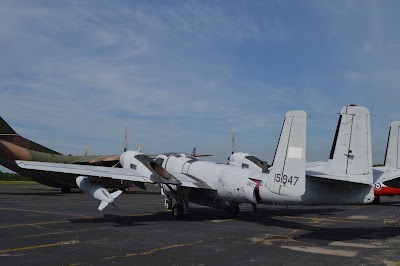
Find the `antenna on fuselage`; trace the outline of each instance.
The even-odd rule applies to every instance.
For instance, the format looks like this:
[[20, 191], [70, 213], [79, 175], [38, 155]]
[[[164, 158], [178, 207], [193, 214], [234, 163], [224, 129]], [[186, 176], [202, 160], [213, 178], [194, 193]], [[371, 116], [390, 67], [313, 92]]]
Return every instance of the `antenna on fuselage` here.
[[236, 129], [232, 128], [232, 154], [236, 153], [235, 152], [235, 130]]
[[125, 153], [128, 149], [128, 145], [127, 130], [127, 124], [125, 124], [125, 134], [124, 147], [124, 151]]

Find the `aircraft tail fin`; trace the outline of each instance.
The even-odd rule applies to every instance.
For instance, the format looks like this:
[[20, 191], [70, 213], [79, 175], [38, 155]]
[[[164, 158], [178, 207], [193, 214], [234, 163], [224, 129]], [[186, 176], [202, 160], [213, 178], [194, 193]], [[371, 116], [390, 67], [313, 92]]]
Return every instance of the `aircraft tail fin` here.
[[387, 145], [384, 164], [385, 166], [395, 168], [400, 168], [400, 158], [399, 154], [400, 150], [400, 121], [393, 121], [390, 126]]
[[114, 203], [113, 203], [116, 198], [124, 192], [120, 190], [117, 191], [116, 191], [110, 194], [112, 198], [113, 199], [109, 202], [105, 201], [101, 201], [100, 206], [99, 204], [98, 210], [101, 211], [109, 205], [110, 202], [118, 211], [118, 209]]
[[371, 141], [370, 118], [370, 113], [368, 109], [362, 106], [350, 105], [342, 108], [340, 114], [328, 162], [326, 166], [326, 171], [330, 173], [335, 173], [343, 175], [372, 175], [372, 154]]
[[305, 174], [306, 152], [306, 112], [297, 110], [287, 112], [283, 125], [281, 133], [270, 172], [268, 176], [269, 181], [267, 187], [273, 193], [291, 196], [302, 196], [305, 192]]
[[32, 141], [21, 136], [1, 117], [0, 118], [0, 139], [3, 140], [10, 142], [18, 146], [35, 151], [49, 153], [53, 154], [57, 154], [61, 154], [57, 152], [41, 145]]
[[101, 201], [100, 206], [99, 204], [98, 210], [101, 211], [106, 207], [110, 204], [109, 203], [105, 201]]
[[8, 125], [5, 120], [1, 117], [0, 118], [0, 135], [17, 135], [17, 133], [13, 130], [11, 126]]
[[112, 198], [115, 199], [121, 194], [124, 192], [120, 190], [119, 190], [117, 191], [116, 191], [112, 193], [111, 194]]

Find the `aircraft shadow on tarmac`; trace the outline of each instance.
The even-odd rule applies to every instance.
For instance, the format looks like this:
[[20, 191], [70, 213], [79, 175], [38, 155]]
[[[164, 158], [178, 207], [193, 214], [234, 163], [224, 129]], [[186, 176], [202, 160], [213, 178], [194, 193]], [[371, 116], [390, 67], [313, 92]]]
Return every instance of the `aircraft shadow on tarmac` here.
[[[239, 216], [234, 216], [225, 211], [208, 208], [200, 208], [192, 207], [190, 213], [185, 213], [184, 217], [178, 222], [190, 222], [209, 221], [216, 220], [221, 221], [234, 219], [249, 222], [256, 222], [265, 217], [290, 216], [312, 214], [317, 214], [323, 216], [334, 215], [338, 212], [343, 211], [343, 209], [335, 208], [323, 208], [319, 209], [313, 208], [309, 209], [291, 210], [284, 209], [278, 210], [269, 210], [267, 209], [256, 212], [250, 211], [243, 211]], [[72, 223], [108, 223], [110, 222], [117, 223], [117, 226], [124, 226], [135, 225], [135, 223], [146, 222], [165, 222], [169, 221], [174, 222], [178, 221], [172, 216], [170, 211], [161, 211], [158, 212], [140, 215], [124, 215], [121, 211], [121, 215], [109, 214], [105, 214], [101, 219], [100, 217], [73, 219], [68, 220]]]
[[194, 222], [215, 220], [224, 221], [228, 221], [232, 219], [248, 222], [257, 223], [267, 227], [277, 227], [296, 230], [300, 233], [292, 237], [293, 240], [318, 244], [328, 244], [334, 241], [369, 240], [382, 240], [400, 235], [400, 226], [386, 225], [378, 226], [368, 225], [366, 221], [357, 221], [357, 224], [350, 222], [345, 224], [341, 223], [329, 222], [329, 227], [321, 227], [321, 225], [313, 225], [304, 220], [294, 221], [290, 221], [279, 219], [280, 217], [295, 219], [297, 215], [316, 214], [324, 216], [332, 215], [332, 217], [338, 217], [334, 214], [344, 210], [335, 208], [319, 209], [281, 210], [271, 212], [271, 210], [263, 210], [256, 213], [249, 211], [242, 212], [241, 215], [234, 217], [220, 210], [216, 210], [204, 208], [192, 208], [191, 213], [186, 215], [182, 220], [178, 221], [172, 217], [170, 212], [164, 211], [146, 215], [129, 216], [108, 214], [101, 218], [92, 218], [70, 219], [70, 223], [115, 223], [115, 227], [147, 225], [148, 222], [166, 221], [187, 223]]

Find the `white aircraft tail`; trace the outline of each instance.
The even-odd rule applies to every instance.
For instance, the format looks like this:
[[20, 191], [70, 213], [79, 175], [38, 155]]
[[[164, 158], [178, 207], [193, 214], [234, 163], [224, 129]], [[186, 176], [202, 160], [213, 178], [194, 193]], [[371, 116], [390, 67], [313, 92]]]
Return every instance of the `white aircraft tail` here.
[[350, 105], [342, 108], [340, 114], [336, 130], [329, 159], [325, 169], [329, 173], [334, 173], [342, 175], [372, 175], [372, 156], [371, 141], [370, 118], [370, 114], [368, 109], [360, 106]]
[[395, 168], [400, 168], [400, 158], [399, 154], [400, 150], [400, 121], [393, 121], [390, 126], [387, 145], [384, 164], [385, 166]]
[[120, 190], [119, 190], [117, 191], [116, 191], [112, 193], [111, 194], [112, 198], [115, 199], [124, 192]]
[[107, 207], [109, 203], [105, 201], [101, 201], [100, 206], [99, 204], [98, 210], [101, 211], [106, 207]]
[[306, 114], [304, 111], [294, 110], [295, 111], [290, 111], [286, 114], [273, 162], [268, 178], [267, 188], [272, 192], [278, 194], [290, 196], [302, 196], [305, 192], [305, 173], [306, 151]]
[[115, 199], [121, 194], [122, 194], [123, 191], [119, 190], [117, 191], [116, 191], [110, 194], [112, 198], [113, 199], [109, 202], [105, 201], [101, 201], [100, 206], [99, 204], [98, 210], [101, 211], [109, 205], [110, 202], [118, 211], [118, 209], [114, 204], [114, 199]]

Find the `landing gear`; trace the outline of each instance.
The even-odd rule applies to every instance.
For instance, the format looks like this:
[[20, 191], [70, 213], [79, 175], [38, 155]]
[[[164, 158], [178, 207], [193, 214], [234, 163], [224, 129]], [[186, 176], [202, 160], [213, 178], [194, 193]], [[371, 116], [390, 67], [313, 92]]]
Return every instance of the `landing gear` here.
[[[172, 210], [172, 215], [177, 219], [179, 219], [183, 217], [183, 213], [188, 211], [189, 209], [189, 205], [188, 194], [190, 190], [189, 188], [179, 187], [163, 184], [161, 186], [161, 192], [165, 197], [164, 205], [167, 210]], [[172, 203], [175, 202], [175, 204]]]
[[239, 205], [230, 205], [228, 208], [229, 213], [232, 215], [238, 215], [240, 211]]
[[172, 212], [173, 216], [177, 219], [179, 219], [183, 217], [184, 209], [184, 208], [183, 204], [179, 203], [176, 203], [172, 208]]
[[381, 204], [380, 203], [380, 196], [376, 196], [373, 201], [372, 204], [377, 205]]
[[257, 204], [252, 204], [253, 211], [256, 212], [257, 212]]
[[164, 203], [166, 210], [171, 210], [172, 208], [172, 199], [170, 199], [166, 198]]

